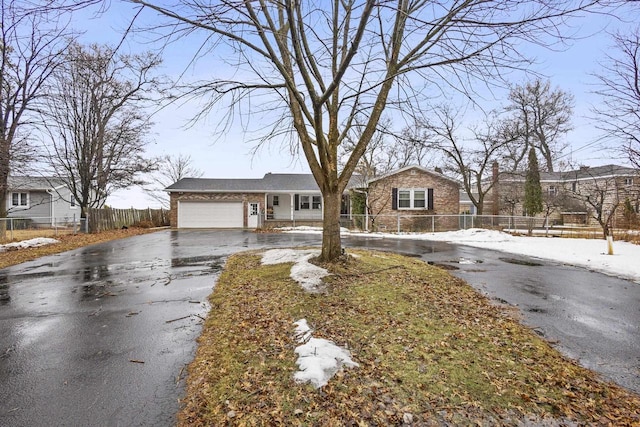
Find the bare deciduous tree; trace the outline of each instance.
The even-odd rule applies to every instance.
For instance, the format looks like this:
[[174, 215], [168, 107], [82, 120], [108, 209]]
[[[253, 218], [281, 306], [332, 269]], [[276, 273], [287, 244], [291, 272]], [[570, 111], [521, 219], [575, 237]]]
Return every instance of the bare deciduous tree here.
[[[392, 108], [409, 115], [421, 109], [422, 101], [438, 92], [470, 92], [469, 83], [477, 78], [486, 82], [498, 77], [503, 68], [515, 69], [527, 62], [520, 52], [523, 43], [548, 44], [559, 37], [564, 19], [601, 5], [599, 0], [564, 1], [554, 0], [538, 1], [528, 0], [500, 1], [475, 0], [442, 2], [428, 2], [420, 0], [358, 0], [322, 2], [293, 1], [183, 0], [172, 6], [145, 0], [133, 0], [168, 17], [173, 25], [155, 28], [171, 28], [171, 39], [201, 31], [209, 43], [200, 50], [211, 56], [218, 52], [242, 78], [213, 78], [193, 90], [192, 94], [209, 96], [213, 103], [227, 98], [234, 108], [243, 104], [256, 111], [280, 111], [271, 131], [263, 131], [265, 141], [287, 129], [301, 148], [323, 196], [323, 232], [321, 260], [334, 260], [341, 255], [339, 224], [341, 196], [375, 132], [384, 110]], [[368, 118], [359, 139], [343, 166], [339, 169], [340, 147], [353, 126], [357, 115]]]
[[204, 172], [192, 166], [193, 161], [190, 155], [179, 154], [174, 156], [168, 155], [164, 156], [159, 160], [156, 171], [151, 174], [149, 183], [145, 185], [144, 190], [147, 195], [157, 202], [161, 203], [162, 207], [168, 209], [169, 207], [169, 199], [164, 189], [183, 178], [189, 177], [192, 178], [201, 178], [204, 174]]
[[84, 218], [88, 208], [102, 207], [108, 196], [115, 190], [141, 184], [140, 174], [152, 170], [154, 163], [144, 157], [147, 133], [150, 125], [149, 118], [144, 109], [158, 85], [158, 80], [153, 74], [160, 61], [158, 57], [150, 54], [136, 55], [122, 55], [110, 47], [94, 45], [86, 47], [73, 42], [66, 52], [64, 64], [55, 71], [52, 84], [48, 86], [49, 93], [45, 115], [45, 127], [51, 139], [47, 147], [49, 152], [48, 160], [55, 176], [64, 181], [80, 206]]
[[34, 113], [45, 90], [45, 83], [59, 64], [68, 45], [69, 33], [60, 15], [60, 10], [50, 10], [37, 7], [37, 3], [18, 1], [3, 1], [0, 5], [0, 185], [0, 218], [6, 217], [7, 209], [6, 197], [8, 176], [12, 170], [21, 169], [34, 158], [35, 147], [30, 135], [33, 129], [35, 117]]
[[598, 126], [624, 153], [636, 167], [640, 168], [640, 26], [627, 34], [619, 33], [613, 34], [614, 44], [613, 48], [601, 65], [603, 70], [595, 76], [600, 87], [596, 92], [601, 98], [601, 103], [591, 109], [596, 115]]
[[422, 124], [427, 133], [424, 135], [425, 145], [442, 154], [444, 169], [458, 177], [462, 183], [462, 187], [476, 209], [477, 215], [483, 215], [485, 199], [494, 187], [497, 180], [493, 176], [495, 163], [502, 165], [501, 170], [513, 169], [505, 163], [507, 147], [519, 140], [519, 135], [510, 134], [511, 129], [505, 126], [505, 122], [493, 115], [488, 116], [482, 124], [467, 131], [470, 136], [465, 138], [459, 124], [462, 120], [461, 113], [455, 112], [449, 107], [442, 107], [434, 110], [429, 121]]
[[583, 177], [578, 185], [568, 190], [569, 196], [582, 205], [591, 217], [597, 221], [601, 228], [605, 239], [610, 235], [617, 210], [621, 204], [622, 185], [613, 173], [607, 176], [602, 176], [589, 174], [589, 168], [581, 168], [575, 172], [576, 176], [576, 183], [579, 172], [586, 175], [586, 179]]
[[513, 111], [515, 115], [513, 126], [516, 126], [523, 139], [523, 144], [518, 144], [521, 151], [514, 158], [522, 159], [526, 157], [530, 148], [534, 148], [542, 156], [543, 170], [553, 173], [555, 161], [568, 144], [562, 140], [563, 136], [572, 129], [571, 122], [574, 100], [571, 94], [558, 88], [552, 90], [550, 82], [537, 79], [522, 85], [517, 85], [512, 88], [509, 95], [510, 105], [507, 110]]

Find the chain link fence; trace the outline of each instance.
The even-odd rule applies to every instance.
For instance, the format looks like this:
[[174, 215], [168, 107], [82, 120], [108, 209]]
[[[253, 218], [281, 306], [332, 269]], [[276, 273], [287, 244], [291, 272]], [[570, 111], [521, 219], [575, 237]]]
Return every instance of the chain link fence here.
[[75, 216], [59, 218], [51, 217], [18, 217], [0, 218], [0, 242], [7, 242], [19, 240], [26, 240], [38, 237], [54, 237], [66, 234], [74, 234], [87, 232], [87, 224], [86, 220]]

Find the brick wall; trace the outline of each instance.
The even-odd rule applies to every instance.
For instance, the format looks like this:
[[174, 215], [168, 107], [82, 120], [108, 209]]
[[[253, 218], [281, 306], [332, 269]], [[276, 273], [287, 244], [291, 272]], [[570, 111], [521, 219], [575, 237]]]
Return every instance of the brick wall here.
[[169, 215], [171, 228], [177, 228], [177, 221], [178, 201], [216, 201], [243, 202], [243, 224], [246, 228], [248, 219], [248, 203], [259, 203], [261, 213], [263, 213], [265, 208], [265, 195], [261, 193], [193, 193], [189, 192], [179, 193], [172, 192], [170, 195], [170, 211]]
[[[369, 201], [371, 208], [371, 215], [376, 217], [375, 224], [394, 230], [397, 226], [397, 215], [458, 215], [460, 198], [459, 191], [459, 184], [436, 172], [428, 172], [418, 168], [412, 168], [374, 182], [369, 186]], [[433, 196], [433, 210], [423, 209], [402, 209], [396, 210], [392, 209], [392, 188], [407, 189], [434, 189]], [[411, 224], [405, 227], [414, 228]], [[420, 222], [420, 219], [414, 220]]]

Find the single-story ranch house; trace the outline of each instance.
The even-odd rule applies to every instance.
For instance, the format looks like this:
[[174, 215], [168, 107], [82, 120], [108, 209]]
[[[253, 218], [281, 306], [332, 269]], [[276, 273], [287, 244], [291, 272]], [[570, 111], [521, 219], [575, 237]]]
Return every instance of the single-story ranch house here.
[[[250, 228], [294, 225], [321, 225], [323, 206], [320, 189], [311, 174], [285, 174], [267, 173], [262, 179], [225, 179], [183, 178], [165, 189], [170, 194], [170, 222], [172, 227], [183, 228]], [[341, 213], [347, 221], [352, 215], [351, 197], [354, 192], [366, 193], [373, 213], [380, 216], [379, 222], [385, 214], [397, 215], [398, 211], [413, 215], [428, 214], [457, 214], [459, 210], [459, 185], [456, 181], [441, 174], [418, 166], [409, 166], [365, 182], [358, 176], [352, 177], [343, 196]]]

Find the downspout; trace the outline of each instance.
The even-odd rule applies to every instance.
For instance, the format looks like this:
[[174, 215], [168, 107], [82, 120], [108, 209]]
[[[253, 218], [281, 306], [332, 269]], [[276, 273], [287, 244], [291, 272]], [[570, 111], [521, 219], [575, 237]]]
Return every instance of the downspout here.
[[55, 225], [55, 213], [54, 198], [53, 189], [47, 189], [46, 191], [50, 196], [50, 208], [51, 226], [54, 227]]

